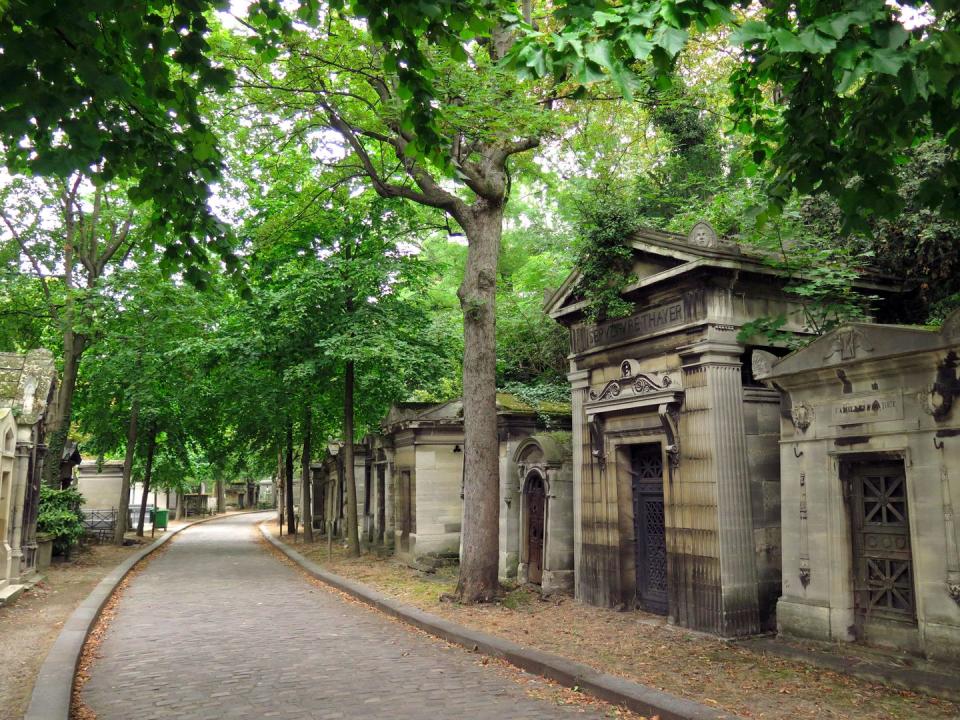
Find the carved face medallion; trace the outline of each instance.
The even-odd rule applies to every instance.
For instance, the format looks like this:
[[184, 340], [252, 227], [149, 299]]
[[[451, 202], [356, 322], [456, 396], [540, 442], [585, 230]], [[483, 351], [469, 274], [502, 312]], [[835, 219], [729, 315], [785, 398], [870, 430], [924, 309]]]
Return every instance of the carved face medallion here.
[[814, 414], [813, 407], [804, 402], [793, 405], [791, 409], [791, 419], [795, 427], [802, 432], [806, 432], [813, 420]]
[[712, 228], [710, 224], [704, 221], [700, 221], [695, 224], [688, 237], [688, 242], [701, 247], [716, 247], [718, 244], [718, 237], [716, 231]]

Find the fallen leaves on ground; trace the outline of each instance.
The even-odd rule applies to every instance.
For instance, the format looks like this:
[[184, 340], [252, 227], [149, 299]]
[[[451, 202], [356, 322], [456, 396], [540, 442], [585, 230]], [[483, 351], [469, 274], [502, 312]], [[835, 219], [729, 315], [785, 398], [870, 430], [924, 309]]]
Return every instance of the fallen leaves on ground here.
[[[325, 540], [307, 546], [299, 537], [290, 542], [285, 535], [283, 541], [332, 572], [363, 583], [397, 599], [450, 620], [544, 651], [570, 658], [607, 672], [755, 720], [770, 720], [787, 717], [797, 720], [942, 720], [960, 718], [960, 704], [886, 686], [792, 660], [760, 653], [721, 639], [666, 624], [662, 618], [638, 612], [619, 612], [585, 605], [567, 597], [544, 598], [529, 588], [510, 588], [497, 604], [467, 605], [439, 601], [441, 594], [454, 592], [456, 584], [455, 568], [443, 568], [427, 576], [392, 558], [370, 553], [351, 559], [340, 543], [334, 543], [329, 559]], [[276, 534], [275, 522], [268, 527]]]

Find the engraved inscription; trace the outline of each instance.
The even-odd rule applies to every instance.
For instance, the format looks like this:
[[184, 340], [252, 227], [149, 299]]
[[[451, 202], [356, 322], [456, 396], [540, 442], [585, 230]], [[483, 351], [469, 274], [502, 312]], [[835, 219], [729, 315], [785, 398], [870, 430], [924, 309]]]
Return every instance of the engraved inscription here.
[[680, 325], [703, 316], [703, 293], [687, 293], [684, 298], [660, 305], [647, 308], [628, 317], [615, 319], [593, 325], [585, 325], [579, 324], [571, 327], [571, 347], [573, 352], [582, 352], [591, 348], [607, 346], [622, 341], [641, 338], [661, 330]]
[[895, 395], [873, 395], [864, 397], [845, 399], [832, 405], [832, 425], [844, 425], [895, 420], [903, 419], [902, 399]]

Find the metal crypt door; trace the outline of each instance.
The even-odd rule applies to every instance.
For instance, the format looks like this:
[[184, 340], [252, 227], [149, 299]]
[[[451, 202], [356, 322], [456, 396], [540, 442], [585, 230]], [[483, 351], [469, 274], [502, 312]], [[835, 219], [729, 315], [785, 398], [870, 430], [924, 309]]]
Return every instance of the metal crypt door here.
[[902, 461], [853, 464], [850, 469], [854, 564], [856, 582], [855, 602], [858, 635], [862, 638], [865, 624], [873, 620], [890, 620], [915, 623], [916, 613], [905, 474]]
[[410, 471], [401, 471], [400, 478], [400, 511], [401, 549], [404, 551], [409, 551], [409, 538], [412, 531], [412, 506], [413, 502]]
[[631, 469], [633, 497], [637, 603], [638, 607], [649, 612], [665, 615], [668, 611], [667, 588], [667, 564], [663, 485], [663, 461], [660, 443], [635, 445], [631, 446]]
[[380, 543], [384, 543], [385, 537], [386, 515], [386, 498], [385, 467], [382, 463], [377, 466], [377, 536]]
[[527, 527], [528, 551], [528, 582], [535, 584], [542, 584], [545, 517], [545, 489], [543, 480], [538, 474], [532, 474], [527, 480], [527, 512], [528, 522]]

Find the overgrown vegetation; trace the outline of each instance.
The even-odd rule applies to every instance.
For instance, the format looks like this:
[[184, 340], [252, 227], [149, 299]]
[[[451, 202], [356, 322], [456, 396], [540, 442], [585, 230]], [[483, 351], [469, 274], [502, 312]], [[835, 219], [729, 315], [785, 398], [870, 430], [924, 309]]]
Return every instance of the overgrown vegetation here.
[[41, 489], [37, 523], [37, 533], [51, 537], [54, 543], [54, 552], [59, 555], [67, 554], [71, 548], [78, 543], [84, 532], [83, 516], [80, 511], [83, 501], [82, 495], [73, 487], [60, 490], [44, 485]]
[[606, 179], [598, 183], [581, 199], [575, 224], [579, 248], [576, 266], [580, 276], [576, 291], [584, 296], [588, 305], [587, 318], [595, 323], [611, 318], [623, 317], [633, 311], [633, 305], [621, 297], [622, 289], [636, 278], [632, 274], [634, 253], [628, 240], [640, 224], [641, 216], [634, 197]]

